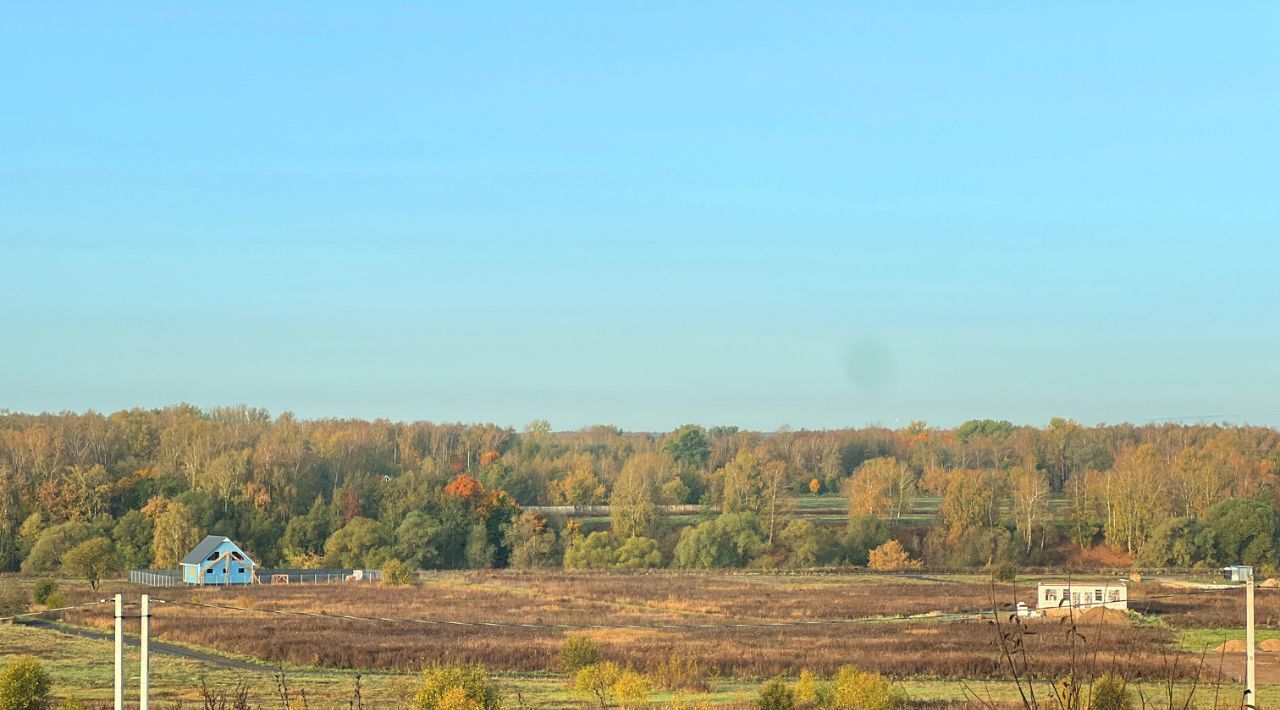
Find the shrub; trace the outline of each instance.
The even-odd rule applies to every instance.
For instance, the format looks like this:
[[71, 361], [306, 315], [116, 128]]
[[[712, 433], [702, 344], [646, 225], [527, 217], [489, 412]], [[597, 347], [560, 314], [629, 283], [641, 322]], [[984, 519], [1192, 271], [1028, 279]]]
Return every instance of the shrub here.
[[677, 652], [672, 652], [659, 662], [651, 664], [647, 669], [647, 674], [657, 688], [665, 690], [706, 690], [709, 686], [703, 679], [704, 671], [696, 658]]
[[478, 702], [472, 699], [462, 687], [453, 687], [446, 691], [437, 703], [435, 707], [439, 710], [483, 710], [483, 706]]
[[566, 637], [560, 649], [559, 660], [561, 670], [567, 673], [574, 673], [584, 667], [598, 663], [603, 659], [599, 646], [589, 637], [578, 635], [571, 635]]
[[62, 556], [77, 545], [94, 537], [97, 532], [87, 524], [79, 521], [69, 521], [43, 530], [21, 565], [21, 570], [26, 573], [44, 573], [57, 571], [62, 563]]
[[998, 581], [1011, 583], [1016, 581], [1018, 569], [1017, 565], [1009, 560], [996, 564], [993, 570], [993, 576]]
[[646, 676], [631, 669], [623, 670], [613, 685], [612, 690], [618, 701], [625, 708], [646, 706], [650, 692], [650, 681]]
[[633, 536], [624, 541], [616, 551], [615, 567], [626, 569], [652, 568], [662, 566], [662, 557], [657, 541], [647, 537]]
[[460, 710], [472, 708], [479, 710], [496, 710], [501, 707], [501, 691], [482, 667], [434, 666], [423, 671], [421, 680], [412, 698], [411, 706], [417, 710]]
[[904, 690], [893, 685], [880, 675], [859, 670], [845, 665], [837, 674], [832, 682], [830, 705], [833, 708], [867, 710], [898, 710], [907, 706], [908, 699]]
[[30, 603], [29, 599], [25, 591], [12, 584], [0, 585], [0, 616], [6, 617], [26, 612]]
[[797, 704], [802, 706], [815, 704], [818, 700], [819, 684], [816, 675], [811, 671], [806, 669], [801, 671], [800, 675], [794, 687], [794, 699]]
[[47, 597], [44, 603], [47, 608], [54, 609], [67, 606], [67, 602], [60, 592], [54, 592]]
[[870, 551], [868, 564], [869, 568], [879, 570], [891, 570], [918, 569], [923, 566], [919, 561], [911, 560], [908, 554], [897, 540], [890, 540], [882, 545]]
[[795, 519], [779, 532], [780, 545], [786, 550], [786, 566], [794, 568], [802, 568], [828, 564], [840, 553], [839, 547], [833, 535], [825, 528], [805, 519]]
[[415, 580], [415, 572], [405, 563], [399, 560], [392, 559], [385, 563], [382, 568], [382, 578], [384, 583], [393, 586], [404, 586], [412, 584]]
[[792, 690], [782, 679], [774, 679], [763, 686], [758, 695], [756, 706], [759, 710], [792, 710], [795, 706], [795, 698]]
[[1117, 675], [1109, 673], [1094, 681], [1092, 688], [1090, 710], [1133, 710], [1134, 706], [1132, 695], [1126, 687], [1124, 679]]
[[614, 696], [614, 687], [621, 675], [621, 671], [617, 665], [611, 662], [602, 662], [585, 666], [579, 669], [574, 676], [574, 687], [578, 692], [594, 698], [599, 704], [601, 708], [607, 708], [609, 700]]
[[675, 566], [689, 568], [724, 568], [745, 566], [751, 559], [764, 551], [765, 539], [758, 516], [749, 512], [728, 513], [683, 530], [675, 549]]
[[520, 568], [552, 567], [563, 565], [563, 553], [554, 528], [545, 516], [535, 513], [524, 513], [516, 518], [504, 528], [504, 542], [510, 549], [509, 562], [511, 567]]
[[849, 564], [862, 566], [868, 563], [869, 551], [881, 545], [890, 539], [890, 531], [887, 523], [875, 515], [850, 517], [842, 542]]
[[35, 658], [28, 656], [18, 656], [9, 661], [0, 672], [0, 710], [42, 710], [51, 707], [49, 696], [51, 683], [49, 675]]
[[33, 595], [35, 603], [43, 605], [51, 606], [48, 602], [49, 598], [57, 591], [58, 585], [54, 580], [46, 579], [42, 579], [35, 584]]
[[606, 531], [595, 531], [586, 536], [573, 537], [567, 545], [563, 558], [563, 564], [566, 569], [604, 569], [613, 567], [617, 558], [616, 552], [620, 544], [612, 534]]

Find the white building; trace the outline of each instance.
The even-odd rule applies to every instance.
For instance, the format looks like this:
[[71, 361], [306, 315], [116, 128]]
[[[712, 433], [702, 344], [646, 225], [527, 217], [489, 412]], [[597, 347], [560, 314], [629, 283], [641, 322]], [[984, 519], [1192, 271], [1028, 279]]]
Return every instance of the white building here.
[[1038, 583], [1036, 608], [1042, 611], [1050, 609], [1068, 609], [1085, 610], [1096, 607], [1123, 610], [1127, 610], [1127, 584], [1119, 580], [1089, 581], [1073, 580], [1071, 581], [1047, 581]]
[[1228, 580], [1234, 582], [1246, 582], [1253, 578], [1253, 567], [1244, 565], [1232, 565], [1222, 569], [1223, 577]]

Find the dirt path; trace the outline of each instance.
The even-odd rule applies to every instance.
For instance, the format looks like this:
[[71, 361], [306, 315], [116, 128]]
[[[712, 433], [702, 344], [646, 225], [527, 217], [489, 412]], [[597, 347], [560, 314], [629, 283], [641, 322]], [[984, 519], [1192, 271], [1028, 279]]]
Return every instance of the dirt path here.
[[[278, 668], [235, 659], [214, 653], [199, 651], [152, 640], [150, 644], [151, 651], [216, 665], [227, 669], [258, 672], [276, 672]], [[23, 621], [21, 625], [35, 627], [78, 637], [100, 640], [114, 641], [114, 634], [105, 632], [65, 625], [60, 623], [42, 619]], [[136, 647], [140, 645], [139, 639], [125, 635], [125, 645]]]

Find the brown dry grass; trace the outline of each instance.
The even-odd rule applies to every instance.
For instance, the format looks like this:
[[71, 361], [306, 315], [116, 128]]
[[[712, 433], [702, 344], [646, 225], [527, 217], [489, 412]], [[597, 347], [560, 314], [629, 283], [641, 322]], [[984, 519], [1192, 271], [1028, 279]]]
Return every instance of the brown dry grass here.
[[[254, 608], [380, 616], [401, 619], [443, 619], [580, 624], [722, 624], [726, 622], [856, 618], [990, 609], [993, 589], [987, 582], [881, 576], [790, 577], [707, 574], [613, 574], [496, 571], [432, 575], [418, 587], [348, 586], [270, 586], [247, 589], [150, 589], [155, 598], [198, 601]], [[846, 664], [889, 675], [995, 679], [1006, 675], [990, 621], [882, 621], [867, 623], [770, 628], [662, 629], [601, 629], [588, 632], [611, 661], [649, 668], [676, 653], [694, 658], [706, 673], [733, 677], [793, 674], [804, 668], [827, 674]], [[480, 663], [495, 670], [540, 671], [555, 669], [564, 630], [433, 625], [299, 617], [158, 604], [153, 622], [154, 634], [165, 640], [247, 655], [275, 663], [344, 668], [379, 668], [411, 671], [436, 662]], [[1168, 674], [1167, 654], [1172, 635], [1166, 628], [1081, 626], [1084, 653], [1133, 674], [1156, 678]], [[1034, 619], [1026, 639], [1037, 673], [1062, 673], [1071, 667], [1067, 623]], [[1220, 613], [1211, 594], [1169, 600], [1172, 613], [1190, 619]], [[112, 621], [106, 608], [74, 614], [70, 620], [107, 628]], [[1033, 586], [996, 585], [997, 600], [1031, 599]]]
[[[1233, 587], [1220, 591], [1211, 592], [1201, 589], [1146, 583], [1132, 587], [1129, 596], [1129, 609], [1161, 618], [1172, 626], [1180, 628], [1216, 628], [1241, 626], [1245, 616], [1243, 587]], [[1256, 618], [1260, 629], [1280, 625], [1280, 590], [1258, 590], [1256, 597]]]

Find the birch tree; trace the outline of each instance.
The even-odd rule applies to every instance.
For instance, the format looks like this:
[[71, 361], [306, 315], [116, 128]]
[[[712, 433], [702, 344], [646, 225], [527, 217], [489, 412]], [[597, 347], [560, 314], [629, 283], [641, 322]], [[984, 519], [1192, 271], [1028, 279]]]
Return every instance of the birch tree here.
[[1013, 468], [1009, 471], [1009, 479], [1012, 502], [1012, 510], [1016, 526], [1028, 553], [1032, 549], [1035, 532], [1041, 532], [1041, 545], [1044, 541], [1044, 526], [1049, 514], [1048, 504], [1050, 492], [1049, 483], [1045, 474], [1035, 466], [1034, 460]]

